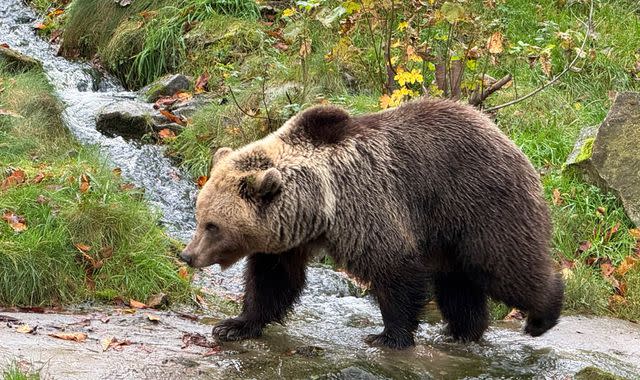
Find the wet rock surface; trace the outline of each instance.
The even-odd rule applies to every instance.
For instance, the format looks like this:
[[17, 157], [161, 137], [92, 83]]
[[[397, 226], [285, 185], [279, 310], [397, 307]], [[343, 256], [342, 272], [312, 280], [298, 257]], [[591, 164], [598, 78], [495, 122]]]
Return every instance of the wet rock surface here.
[[140, 138], [153, 130], [152, 125], [152, 116], [153, 108], [147, 104], [131, 100], [125, 100], [106, 105], [99, 110], [96, 119], [96, 129], [101, 132], [111, 137], [118, 136], [122, 136], [126, 138]]
[[586, 180], [606, 190], [614, 192], [621, 201], [627, 214], [636, 225], [640, 226], [640, 97], [640, 93], [632, 92], [622, 92], [617, 95], [611, 108], [604, 122], [597, 128], [590, 127], [583, 130], [574, 150], [570, 156], [566, 166], [568, 170], [574, 170], [583, 175]]
[[171, 96], [178, 92], [188, 90], [191, 86], [191, 80], [183, 74], [172, 74], [170, 75], [166, 75], [145, 87], [140, 90], [140, 98], [147, 102], [152, 103], [164, 96]]

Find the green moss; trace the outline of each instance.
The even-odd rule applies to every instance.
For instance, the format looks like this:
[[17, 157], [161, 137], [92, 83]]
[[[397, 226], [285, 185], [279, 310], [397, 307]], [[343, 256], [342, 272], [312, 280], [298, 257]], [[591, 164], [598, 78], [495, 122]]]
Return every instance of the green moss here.
[[624, 378], [604, 371], [598, 368], [594, 367], [586, 367], [578, 372], [575, 376], [575, 380], [625, 380]]
[[579, 163], [589, 159], [592, 155], [593, 146], [595, 141], [595, 138], [590, 138], [585, 140], [578, 155], [575, 160], [576, 163]]

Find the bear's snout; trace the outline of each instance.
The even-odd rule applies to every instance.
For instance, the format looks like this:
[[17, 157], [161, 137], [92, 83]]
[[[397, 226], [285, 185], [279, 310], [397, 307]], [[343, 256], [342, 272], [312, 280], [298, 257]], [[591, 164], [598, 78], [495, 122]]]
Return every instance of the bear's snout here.
[[186, 249], [179, 253], [178, 255], [179, 259], [183, 261], [190, 266], [192, 266], [192, 261], [193, 257], [190, 252], [189, 253]]

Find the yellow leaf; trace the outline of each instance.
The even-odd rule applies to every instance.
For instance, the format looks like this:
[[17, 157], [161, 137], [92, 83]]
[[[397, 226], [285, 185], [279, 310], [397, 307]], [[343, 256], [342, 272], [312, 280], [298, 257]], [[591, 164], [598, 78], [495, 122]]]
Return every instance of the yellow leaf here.
[[381, 109], [385, 109], [390, 108], [391, 104], [391, 98], [389, 95], [385, 94], [379, 98], [379, 104]]
[[27, 324], [23, 324], [16, 329], [17, 332], [27, 334], [34, 332], [35, 329], [31, 327]]
[[133, 308], [140, 309], [148, 307], [143, 303], [138, 301], [137, 301], [133, 299], [130, 299], [129, 305]]
[[102, 339], [101, 341], [101, 345], [103, 352], [108, 350], [110, 348], [111, 344], [115, 342], [116, 340], [117, 339], [113, 336], [109, 336], [107, 337]]
[[288, 18], [292, 16], [297, 13], [297, 12], [295, 8], [288, 8], [284, 10], [283, 9], [282, 15], [283, 17]]
[[404, 21], [399, 23], [397, 28], [400, 32], [401, 31], [405, 30], [408, 26], [408, 22]]

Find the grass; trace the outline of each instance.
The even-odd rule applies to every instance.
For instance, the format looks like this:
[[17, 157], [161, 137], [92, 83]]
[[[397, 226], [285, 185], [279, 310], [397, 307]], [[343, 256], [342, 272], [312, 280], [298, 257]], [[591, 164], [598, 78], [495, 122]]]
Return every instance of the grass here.
[[[163, 72], [177, 70], [195, 76], [207, 70], [211, 74], [210, 87], [221, 103], [203, 108], [171, 144], [171, 151], [195, 177], [207, 174], [211, 151], [221, 146], [237, 147], [264, 136], [290, 115], [314, 103], [327, 102], [342, 105], [354, 113], [377, 111], [380, 91], [369, 76], [374, 59], [368, 34], [353, 34], [353, 46], [339, 46], [342, 37], [336, 24], [326, 28], [314, 16], [293, 22], [279, 14], [272, 20], [259, 20], [252, 1], [225, 9], [202, 7], [206, 0], [186, 0], [175, 2], [138, 0], [125, 10], [111, 2], [92, 0], [74, 0], [67, 12], [64, 47], [88, 57], [98, 53], [110, 69], [131, 87], [141, 86]], [[596, 0], [594, 18], [596, 38], [588, 42], [588, 56], [577, 64], [579, 72], [570, 72], [554, 86], [525, 101], [499, 111], [495, 121], [521, 148], [540, 172], [554, 221], [553, 254], [560, 266], [564, 264], [567, 284], [566, 311], [616, 316], [640, 321], [640, 264], [622, 275], [604, 276], [600, 265], [604, 263], [617, 267], [638, 249], [638, 243], [631, 233], [633, 227], [616, 198], [563, 172], [562, 167], [581, 128], [600, 124], [610, 108], [612, 91], [640, 91], [640, 82], [629, 73], [639, 59], [640, 34], [628, 31], [640, 29], [640, 4], [631, 0]], [[559, 73], [571, 59], [576, 50], [561, 48], [561, 32], [571, 35], [577, 47], [581, 43], [589, 1], [530, 2], [525, 0], [497, 1], [495, 7], [486, 6], [488, 2], [473, 0], [462, 4], [482, 20], [480, 28], [489, 32], [500, 30], [505, 38], [505, 51], [520, 46], [555, 46], [551, 51], [552, 73]], [[498, 79], [508, 72], [516, 78], [515, 84], [498, 92], [489, 99], [489, 106], [506, 102], [536, 88], [547, 79], [538, 64], [530, 65], [526, 56], [503, 53], [495, 65], [487, 64], [488, 74]], [[300, 36], [309, 36], [312, 51], [305, 58], [300, 55]], [[328, 1], [323, 6], [331, 10], [336, 2]], [[615, 281], [626, 286], [617, 289], [612, 285]], [[497, 305], [495, 315], [505, 312]], [[334, 59], [328, 60], [326, 54], [331, 51]], [[179, 11], [192, 10], [187, 17]], [[235, 105], [234, 96], [242, 111]]]
[[[187, 300], [189, 292], [189, 284], [178, 275], [178, 269], [172, 258], [172, 243], [158, 226], [158, 215], [150, 210], [138, 190], [127, 190], [122, 180], [100, 157], [96, 149], [81, 147], [64, 127], [60, 118], [60, 105], [42, 73], [33, 71], [13, 76], [0, 68], [0, 84], [4, 89], [0, 94], [0, 108], [17, 113], [22, 117], [0, 116], [0, 170], [3, 179], [14, 170], [20, 169], [26, 173], [26, 182], [0, 189], [0, 214], [11, 213], [24, 217], [27, 229], [17, 233], [6, 221], [0, 221], [0, 305], [58, 305], [94, 299], [133, 298], [144, 302], [150, 295], [166, 292], [176, 301]], [[83, 181], [89, 183], [88, 190], [81, 190]], [[39, 183], [36, 179], [39, 174], [45, 175]]]
[[39, 373], [32, 373], [23, 371], [17, 364], [13, 363], [6, 368], [2, 372], [2, 378], [5, 380], [39, 380], [40, 378]]

